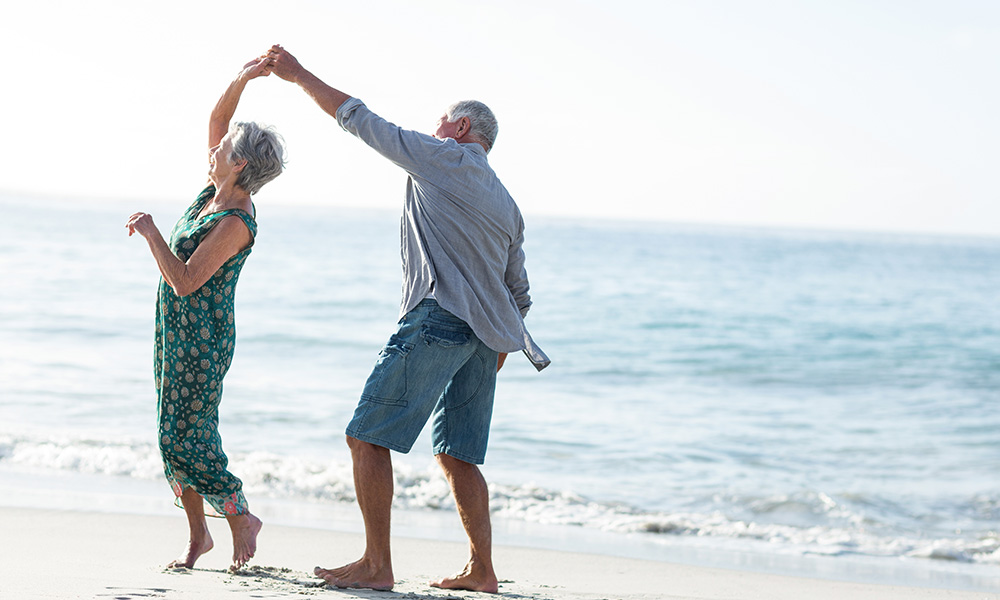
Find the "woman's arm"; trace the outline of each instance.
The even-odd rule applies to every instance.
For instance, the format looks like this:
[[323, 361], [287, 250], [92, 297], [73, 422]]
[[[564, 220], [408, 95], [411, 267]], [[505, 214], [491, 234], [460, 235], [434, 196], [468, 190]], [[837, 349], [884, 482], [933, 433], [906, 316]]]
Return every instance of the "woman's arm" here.
[[219, 99], [211, 114], [209, 128], [209, 151], [219, 144], [229, 129], [230, 122], [235, 112], [242, 93], [247, 83], [254, 78], [269, 75], [271, 71], [270, 60], [266, 55], [248, 62]]
[[139, 212], [132, 215], [126, 223], [130, 237], [134, 233], [138, 233], [146, 239], [163, 278], [174, 290], [179, 297], [187, 296], [202, 287], [227, 260], [248, 246], [252, 240], [251, 234], [240, 218], [235, 216], [224, 217], [204, 238], [187, 262], [181, 261], [170, 249], [149, 214]]

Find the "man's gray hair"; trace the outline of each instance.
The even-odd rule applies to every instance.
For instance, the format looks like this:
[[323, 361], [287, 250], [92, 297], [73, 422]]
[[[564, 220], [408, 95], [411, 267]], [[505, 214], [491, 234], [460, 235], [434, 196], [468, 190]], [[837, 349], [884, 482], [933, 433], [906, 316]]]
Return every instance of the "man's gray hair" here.
[[230, 128], [232, 148], [231, 159], [235, 161], [246, 160], [247, 164], [237, 177], [236, 184], [252, 195], [259, 191], [264, 185], [281, 174], [285, 163], [285, 150], [282, 138], [273, 127], [260, 125], [254, 122], [236, 122]]
[[470, 135], [473, 136], [473, 140], [484, 144], [487, 152], [491, 150], [498, 134], [498, 125], [495, 115], [484, 103], [474, 100], [459, 101], [448, 108], [446, 114], [448, 122], [452, 123], [464, 117], [468, 117], [471, 125]]

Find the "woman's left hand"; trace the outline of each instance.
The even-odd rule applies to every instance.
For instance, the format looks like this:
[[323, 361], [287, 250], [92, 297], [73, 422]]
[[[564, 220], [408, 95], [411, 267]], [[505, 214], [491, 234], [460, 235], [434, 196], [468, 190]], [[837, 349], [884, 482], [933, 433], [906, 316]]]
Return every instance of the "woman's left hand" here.
[[147, 238], [156, 228], [151, 215], [143, 212], [137, 212], [130, 216], [125, 225], [128, 230], [128, 235], [131, 236], [135, 233], [138, 233], [144, 237]]
[[254, 59], [245, 64], [240, 76], [244, 77], [248, 80], [263, 76], [267, 76], [271, 74], [272, 62], [266, 55]]

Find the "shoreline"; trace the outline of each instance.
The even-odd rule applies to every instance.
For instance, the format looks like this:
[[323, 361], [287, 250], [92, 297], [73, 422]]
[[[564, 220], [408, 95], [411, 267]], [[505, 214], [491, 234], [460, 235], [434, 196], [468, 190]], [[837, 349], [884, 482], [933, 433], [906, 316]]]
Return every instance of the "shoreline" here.
[[[76, 598], [258, 598], [405, 598], [409, 600], [436, 600], [492, 597], [479, 594], [429, 588], [428, 581], [460, 569], [468, 557], [465, 543], [393, 536], [394, 569], [397, 584], [392, 592], [329, 589], [310, 573], [314, 565], [337, 566], [356, 560], [364, 547], [361, 533], [266, 524], [259, 537], [257, 556], [238, 574], [227, 573], [231, 546], [226, 522], [212, 518], [209, 522], [216, 548], [201, 558], [195, 570], [166, 571], [163, 567], [185, 546], [187, 531], [182, 512], [173, 516], [9, 507], [0, 511], [0, 531], [4, 532], [0, 563], [4, 572], [1, 598]], [[677, 600], [766, 598], [771, 600], [904, 599], [1000, 600], [1000, 593], [842, 581], [582, 553], [497, 545], [493, 556], [501, 580], [500, 597], [539, 600], [645, 600], [662, 597]]]
[[[1000, 570], [986, 565], [937, 560], [860, 556], [837, 556], [768, 552], [766, 547], [722, 547], [715, 540], [686, 536], [627, 535], [574, 526], [542, 524], [494, 517], [494, 538], [497, 574], [509, 583], [500, 591], [519, 597], [557, 600], [583, 598], [781, 598], [787, 587], [816, 598], [816, 590], [851, 588], [851, 598], [984, 598], [1000, 600]], [[107, 596], [127, 598], [124, 588], [173, 590], [179, 574], [161, 570], [186, 544], [184, 513], [173, 505], [163, 482], [102, 475], [27, 472], [0, 468], [0, 529], [6, 538], [0, 562], [7, 573], [35, 573], [15, 587], [22, 591], [10, 598], [93, 598]], [[299, 502], [262, 497], [253, 499], [254, 513], [265, 522], [258, 555], [250, 564], [255, 584], [246, 576], [226, 574], [230, 545], [228, 529], [223, 519], [208, 519], [217, 546], [188, 575], [197, 576], [207, 588], [241, 586], [299, 594], [324, 584], [310, 574], [313, 566], [337, 566], [356, 560], [363, 550], [361, 517], [354, 504]], [[457, 516], [453, 512], [397, 509], [393, 513], [393, 539], [397, 578], [406, 594], [421, 593], [414, 598], [438, 598], [425, 582], [456, 572], [465, 562], [466, 542]], [[59, 595], [69, 592], [54, 590], [47, 596], [38, 596], [46, 572], [71, 564], [71, 579], [89, 582], [90, 596]], [[108, 563], [78, 564], [70, 548], [85, 554], [108, 557]], [[130, 543], [132, 536], [146, 542], [137, 546], [119, 546], [106, 533], [131, 530], [121, 541]], [[757, 595], [730, 588], [729, 580], [753, 581]], [[675, 590], [676, 582], [694, 577], [700, 583], [696, 589]], [[9, 553], [34, 544], [37, 558]], [[4, 598], [11, 577], [1, 577], [0, 598]], [[894, 595], [896, 589], [923, 590], [919, 595]], [[611, 585], [602, 596], [589, 596], [590, 591], [604, 589], [605, 581]], [[410, 559], [415, 557], [448, 556], [440, 561]], [[95, 550], [86, 550], [87, 538], [93, 538]], [[703, 587], [714, 595], [698, 595]], [[38, 524], [37, 532], [24, 523]]]

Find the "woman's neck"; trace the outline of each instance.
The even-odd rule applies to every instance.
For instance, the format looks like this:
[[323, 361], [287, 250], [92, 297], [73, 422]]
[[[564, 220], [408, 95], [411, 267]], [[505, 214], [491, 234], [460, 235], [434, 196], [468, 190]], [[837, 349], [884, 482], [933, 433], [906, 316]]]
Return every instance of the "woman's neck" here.
[[223, 182], [223, 184], [217, 187], [217, 190], [212, 202], [216, 205], [222, 207], [231, 208], [240, 207], [250, 203], [250, 194], [241, 188], [228, 182]]
[[204, 216], [213, 213], [231, 209], [241, 209], [249, 211], [252, 205], [250, 194], [241, 188], [232, 183], [226, 181], [217, 186], [215, 195], [203, 208], [200, 212], [199, 216]]

